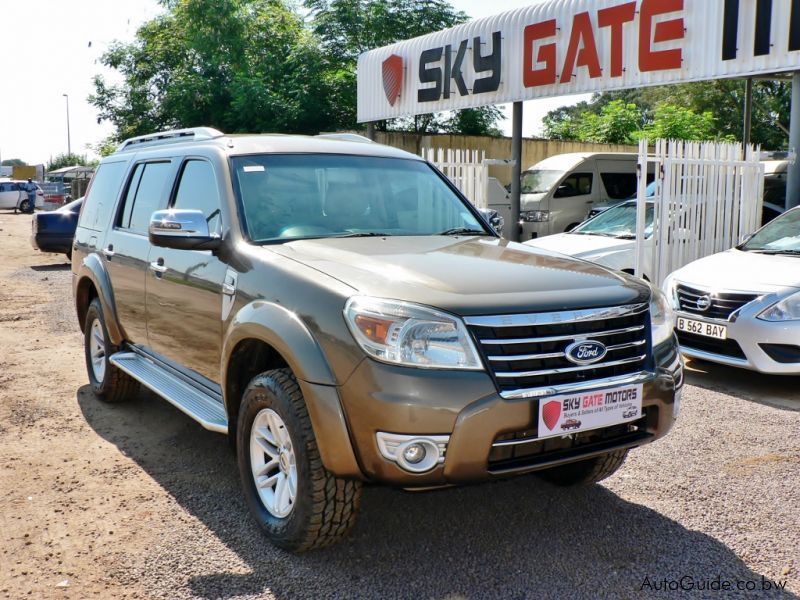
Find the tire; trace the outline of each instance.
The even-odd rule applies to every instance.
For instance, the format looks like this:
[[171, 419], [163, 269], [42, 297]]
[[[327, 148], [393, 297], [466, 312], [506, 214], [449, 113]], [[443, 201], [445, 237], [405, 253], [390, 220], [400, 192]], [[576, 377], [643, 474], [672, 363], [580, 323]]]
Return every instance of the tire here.
[[623, 464], [628, 454], [628, 450], [620, 450], [592, 458], [536, 472], [537, 476], [555, 485], [566, 487], [593, 484], [605, 479], [615, 473]]
[[27, 199], [21, 201], [19, 205], [19, 209], [22, 213], [26, 213], [29, 212], [30, 208], [30, 201]]
[[[109, 362], [109, 357], [119, 349], [112, 345], [109, 338], [101, 305], [99, 299], [95, 298], [91, 303], [87, 312], [84, 331], [85, 356], [88, 376], [93, 392], [100, 400], [110, 403], [116, 403], [121, 402], [135, 395], [139, 389], [139, 383], [127, 375]], [[93, 363], [93, 358], [102, 361], [97, 363]]]
[[[244, 495], [251, 513], [271, 543], [288, 551], [299, 553], [333, 544], [346, 536], [355, 523], [361, 497], [361, 482], [339, 478], [326, 470], [322, 463], [303, 396], [296, 379], [289, 369], [278, 369], [265, 372], [255, 377], [244, 391], [237, 426], [237, 458]], [[290, 497], [294, 489], [294, 500], [287, 503], [280, 502], [281, 490]], [[262, 482], [278, 481], [273, 485], [256, 486], [257, 471]]]

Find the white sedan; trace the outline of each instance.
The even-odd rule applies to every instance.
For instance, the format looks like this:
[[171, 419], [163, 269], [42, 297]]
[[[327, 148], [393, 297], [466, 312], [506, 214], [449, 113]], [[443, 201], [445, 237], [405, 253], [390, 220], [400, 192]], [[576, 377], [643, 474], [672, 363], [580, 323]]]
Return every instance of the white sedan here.
[[[528, 245], [582, 259], [631, 274], [634, 272], [636, 242], [636, 201], [627, 201], [605, 210], [569, 232], [538, 238], [523, 242]], [[645, 242], [645, 264], [651, 264], [653, 216], [654, 204], [648, 201], [646, 215]], [[649, 273], [644, 273], [645, 279], [649, 279]]]
[[695, 261], [671, 274], [664, 283], [664, 291], [671, 299], [676, 313], [676, 330], [684, 355], [766, 373], [800, 375], [800, 208], [795, 208], [776, 218], [736, 248]]

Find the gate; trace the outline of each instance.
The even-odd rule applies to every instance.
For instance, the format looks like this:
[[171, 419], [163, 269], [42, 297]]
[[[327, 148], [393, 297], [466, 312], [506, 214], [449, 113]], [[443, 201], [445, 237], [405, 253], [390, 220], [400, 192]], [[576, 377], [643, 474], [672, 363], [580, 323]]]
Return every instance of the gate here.
[[421, 156], [429, 162], [435, 165], [477, 208], [488, 208], [488, 185], [489, 181], [488, 168], [490, 163], [486, 159], [485, 152], [480, 152], [476, 150], [444, 149], [429, 148], [422, 151]]
[[[641, 140], [639, 147], [635, 275], [645, 276], [659, 287], [671, 272], [695, 260], [733, 247], [760, 226], [764, 180], [764, 169], [757, 146], [749, 146], [743, 149], [741, 144], [679, 142], [664, 140], [656, 140], [654, 154], [649, 154], [647, 140]], [[654, 164], [655, 182], [652, 196], [646, 194], [648, 167]]]

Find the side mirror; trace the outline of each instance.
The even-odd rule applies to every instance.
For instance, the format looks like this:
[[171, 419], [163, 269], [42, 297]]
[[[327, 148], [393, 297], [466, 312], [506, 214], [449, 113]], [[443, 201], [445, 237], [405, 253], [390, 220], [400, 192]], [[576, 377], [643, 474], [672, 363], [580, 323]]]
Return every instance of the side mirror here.
[[148, 234], [151, 244], [160, 247], [187, 250], [209, 250], [213, 251], [219, 248], [221, 241], [220, 236], [212, 236], [209, 232], [208, 224], [202, 211], [192, 210], [175, 209], [155, 211], [151, 217]]

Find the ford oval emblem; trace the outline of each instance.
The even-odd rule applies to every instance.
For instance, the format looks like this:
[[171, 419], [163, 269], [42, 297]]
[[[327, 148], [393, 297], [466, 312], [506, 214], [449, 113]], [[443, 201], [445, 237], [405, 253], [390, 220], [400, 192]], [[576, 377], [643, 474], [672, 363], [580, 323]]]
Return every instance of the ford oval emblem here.
[[575, 364], [580, 365], [589, 365], [600, 361], [606, 356], [607, 352], [606, 346], [600, 342], [592, 340], [580, 340], [569, 345], [565, 350], [566, 358]]

